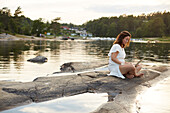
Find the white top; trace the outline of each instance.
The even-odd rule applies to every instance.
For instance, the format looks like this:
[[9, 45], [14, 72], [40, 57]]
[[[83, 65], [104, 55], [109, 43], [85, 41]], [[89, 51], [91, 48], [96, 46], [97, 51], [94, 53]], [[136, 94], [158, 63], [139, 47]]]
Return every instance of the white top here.
[[125, 59], [124, 61], [126, 54], [124, 50], [124, 48], [123, 48], [118, 44], [114, 44], [110, 50], [108, 54], [109, 58], [109, 64], [108, 69], [109, 67], [110, 74], [107, 75], [111, 76], [109, 75], [114, 76], [124, 79], [125, 78], [121, 73], [119, 67], [120, 64], [118, 64], [113, 61], [112, 62], [111, 55], [113, 52], [117, 52], [118, 51], [119, 52], [117, 56], [117, 59], [122, 62], [125, 62]]
[[110, 50], [108, 55], [109, 57], [109, 64], [114, 64], [116, 63], [111, 60], [111, 55], [113, 52], [117, 52], [118, 51], [119, 52], [117, 56], [117, 59], [121, 61], [121, 62], [125, 62], [125, 60], [124, 60], [126, 56], [126, 54], [124, 50], [124, 48], [123, 48], [118, 44], [114, 44]]

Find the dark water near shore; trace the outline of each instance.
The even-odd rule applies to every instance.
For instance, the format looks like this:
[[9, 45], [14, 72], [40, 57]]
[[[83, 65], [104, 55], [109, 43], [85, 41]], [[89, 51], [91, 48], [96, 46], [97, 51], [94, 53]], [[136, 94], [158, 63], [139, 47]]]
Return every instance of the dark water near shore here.
[[[0, 41], [0, 80], [21, 81], [31, 81], [35, 78], [39, 76], [45, 76], [54, 72], [59, 71], [60, 71], [60, 67], [63, 63], [70, 62], [74, 62], [78, 61], [82, 62], [100, 60], [108, 60], [108, 59], [107, 55], [112, 45], [113, 41], [93, 41], [79, 40], [75, 40], [73, 41]], [[153, 43], [155, 44], [149, 43], [151, 44], [145, 43], [131, 43], [130, 47], [126, 49], [126, 53], [127, 55], [126, 60], [132, 62], [136, 59], [139, 59], [145, 56], [153, 58], [151, 60], [155, 59], [160, 62], [162, 62], [166, 65], [170, 60], [170, 44], [166, 43]], [[48, 58], [48, 62], [41, 64], [27, 62], [28, 59], [36, 57], [37, 55], [41, 55], [46, 57]], [[148, 62], [153, 63], [153, 60]]]

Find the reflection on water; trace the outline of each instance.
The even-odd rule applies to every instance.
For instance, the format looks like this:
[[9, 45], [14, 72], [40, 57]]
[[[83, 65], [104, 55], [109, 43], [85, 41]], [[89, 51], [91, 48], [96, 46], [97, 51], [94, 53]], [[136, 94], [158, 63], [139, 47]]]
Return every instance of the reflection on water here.
[[[73, 62], [80, 61], [78, 62], [87, 61], [92, 61], [101, 59], [108, 60], [108, 59], [107, 55], [112, 45], [113, 41], [81, 41], [76, 40], [72, 41], [0, 41], [0, 80], [4, 80], [25, 81], [31, 81], [35, 78], [39, 76], [45, 76], [54, 72], [59, 71], [60, 67], [63, 63], [69, 62]], [[169, 52], [170, 44], [162, 43], [149, 44], [145, 43], [131, 43], [130, 47], [126, 48], [127, 58], [128, 61], [133, 61], [133, 59], [140, 58], [144, 56], [151, 57], [153, 61], [153, 59], [159, 59], [156, 61], [160, 61], [166, 63], [170, 61], [170, 56]], [[27, 62], [28, 59], [36, 57], [37, 55], [41, 55], [46, 57], [48, 58], [48, 62], [41, 64]]]
[[170, 97], [169, 99], [170, 93], [170, 87], [169, 89], [170, 83], [170, 77], [162, 81], [154, 87], [152, 87], [144, 94], [140, 96], [143, 96], [139, 98], [141, 98], [141, 103], [140, 101], [141, 106], [140, 113], [169, 113], [170, 111]]
[[[24, 81], [28, 81], [32, 80], [38, 76], [46, 76], [46, 75], [54, 72], [59, 71], [60, 67], [63, 63], [69, 62], [73, 62], [80, 61], [78, 62], [88, 61], [92, 61], [96, 60], [101, 59], [101, 57], [95, 54], [90, 53], [92, 52], [87, 50], [87, 48], [91, 46], [91, 44], [80, 41], [12, 41], [10, 42], [0, 42], [0, 79], [3, 80], [13, 80]], [[37, 55], [41, 55], [47, 57], [49, 61], [43, 64], [39, 64], [35, 63], [27, 62], [28, 59], [36, 57]], [[96, 49], [95, 47], [92, 49]]]
[[99, 94], [89, 93], [84, 93], [86, 94], [81, 94], [69, 97], [65, 97], [49, 101], [45, 102], [38, 103], [34, 103], [32, 104], [19, 107], [9, 110], [3, 111], [2, 113], [36, 113], [88, 113], [93, 111], [97, 109], [102, 104], [107, 102], [108, 97], [106, 93]]

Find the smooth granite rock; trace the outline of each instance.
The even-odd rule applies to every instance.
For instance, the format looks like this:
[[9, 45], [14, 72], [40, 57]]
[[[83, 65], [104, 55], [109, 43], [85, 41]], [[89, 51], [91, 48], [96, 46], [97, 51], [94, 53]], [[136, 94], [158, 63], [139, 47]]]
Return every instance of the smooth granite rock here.
[[26, 61], [37, 63], [42, 63], [47, 62], [48, 59], [46, 57], [42, 56], [38, 56], [36, 57], [28, 60]]
[[[88, 92], [107, 93], [108, 93], [108, 102], [97, 109], [94, 113], [132, 113], [134, 112], [130, 109], [135, 106], [134, 105], [136, 95], [137, 95], [140, 88], [141, 87], [150, 87], [149, 81], [150, 81], [161, 75], [162, 72], [158, 72], [155, 66], [155, 70], [148, 69], [142, 70], [144, 74], [144, 76], [140, 78], [126, 79], [122, 79], [111, 76], [106, 75], [110, 72], [106, 71], [99, 71], [83, 73], [75, 74], [67, 76], [61, 76], [43, 77], [39, 77], [34, 80], [35, 81], [22, 83], [23, 82], [14, 82], [0, 81], [0, 111], [14, 107], [24, 104], [34, 102], [40, 102], [58, 98], [65, 96], [70, 96]], [[158, 70], [161, 67], [157, 67]]]
[[96, 62], [74, 62], [64, 63], [63, 66], [62, 64], [60, 68], [61, 72], [72, 72], [84, 70], [97, 68], [103, 66], [107, 65], [108, 63], [108, 61], [100, 61]]

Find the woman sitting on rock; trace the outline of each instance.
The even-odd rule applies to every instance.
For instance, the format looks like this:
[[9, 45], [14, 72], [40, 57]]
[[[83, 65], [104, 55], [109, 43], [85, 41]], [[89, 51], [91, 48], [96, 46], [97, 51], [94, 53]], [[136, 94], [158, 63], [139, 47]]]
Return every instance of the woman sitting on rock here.
[[132, 63], [126, 62], [125, 63], [125, 58], [126, 54], [124, 48], [129, 46], [130, 42], [131, 34], [127, 31], [122, 31], [117, 37], [110, 50], [109, 55], [108, 53], [109, 59], [109, 64], [108, 69], [109, 67], [110, 74], [107, 75], [111, 76], [115, 76], [120, 78], [125, 79], [125, 77], [130, 78], [130, 79], [136, 77], [142, 76], [144, 74], [140, 73], [142, 74], [135, 74], [137, 73], [141, 70], [141, 66], [139, 65], [138, 65], [135, 67]]

